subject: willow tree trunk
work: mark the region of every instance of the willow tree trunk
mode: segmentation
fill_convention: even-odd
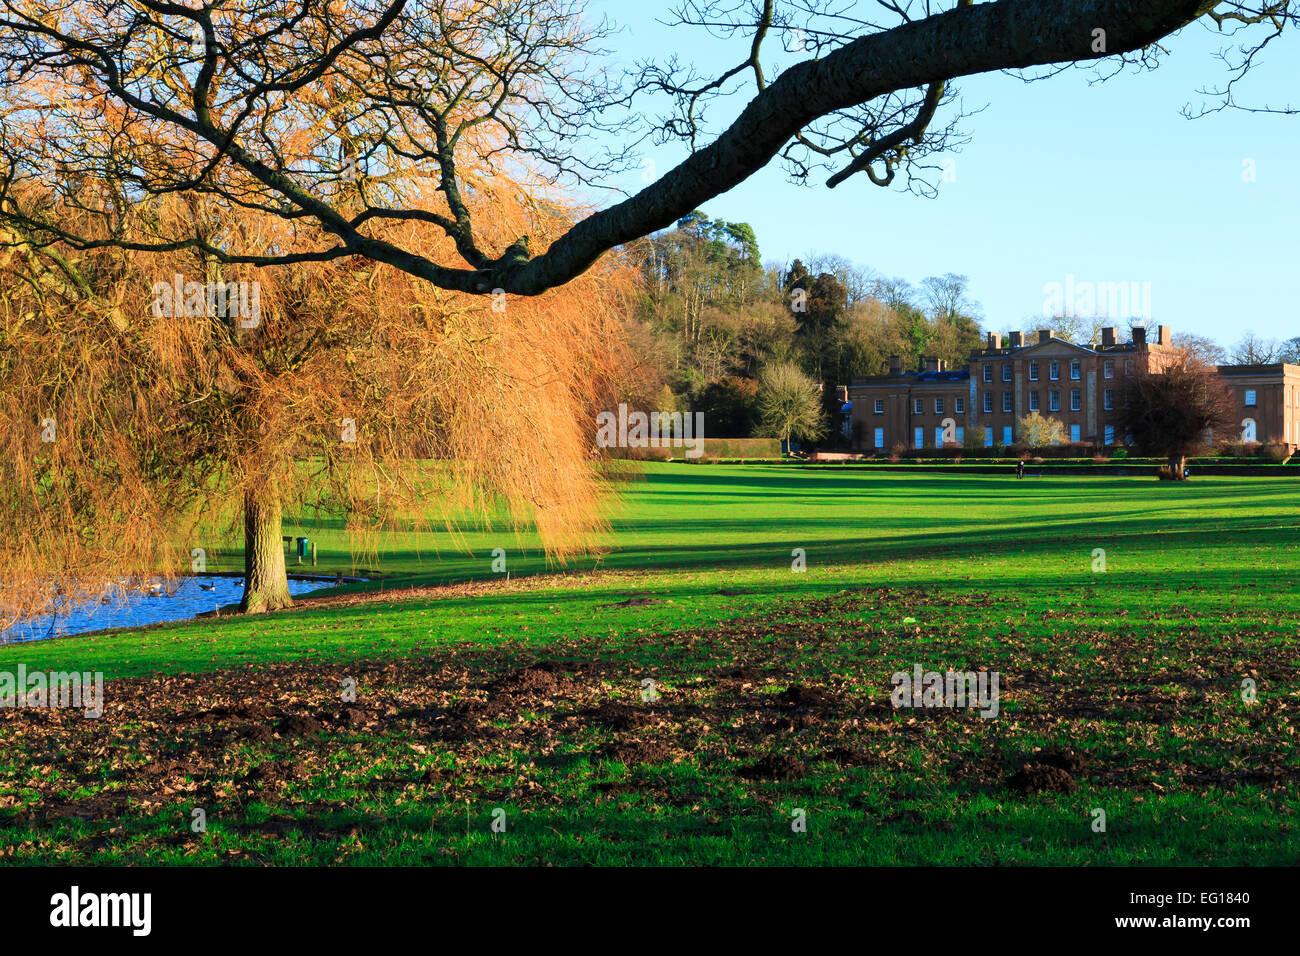
[[[244,509],[245,553],[245,587],[240,609],[243,613],[259,613],[288,607],[293,604],[288,590],[281,527],[281,504],[278,494],[271,488],[263,486],[246,491]]]
[[[1181,481],[1186,479],[1186,474],[1185,470],[1186,462],[1185,455],[1168,455],[1168,466],[1173,480]]]

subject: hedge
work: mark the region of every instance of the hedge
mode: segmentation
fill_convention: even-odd
[[[704,437],[702,447],[702,454],[696,457],[710,460],[729,459],[781,459],[780,440],[775,438],[716,438]],[[684,446],[663,448],[607,448],[610,457],[620,459],[645,460],[693,460],[686,455],[691,450]]]

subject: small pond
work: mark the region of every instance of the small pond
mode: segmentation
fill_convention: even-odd
[[[169,590],[160,583],[149,591],[112,596],[101,602],[74,605],[55,614],[29,618],[0,633],[0,643],[23,642],[110,628],[125,628],[191,619],[202,613],[240,602],[243,592],[243,577],[204,576],[174,579]],[[306,580],[292,578],[287,582],[290,593],[295,596],[334,586],[334,579]]]

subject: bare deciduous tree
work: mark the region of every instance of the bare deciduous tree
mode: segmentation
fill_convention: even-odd
[[[534,295],[572,280],[608,250],[668,226],[781,156],[798,178],[827,167],[832,188],[857,173],[888,186],[900,169],[923,185],[925,162],[954,141],[952,81],[973,74],[1098,61],[1151,63],[1165,38],[1208,13],[1222,26],[1279,30],[1296,17],[1291,3],[1222,3],[1211,0],[969,0],[887,0],[833,5],[816,0],[686,0],[677,19],[745,43],[737,63],[712,77],[665,65],[645,65],[624,84],[601,69],[597,52],[605,27],[584,21],[579,0],[261,0],[188,6],[161,0],[0,0],[0,73],[5,133],[0,148],[0,215],[35,242],[157,250],[197,249],[221,262],[266,265],[361,256],[397,267],[447,290]],[[691,156],[621,202],[584,216],[542,246],[542,228],[503,238],[474,217],[465,197],[486,166],[541,179],[594,180],[626,158],[585,149],[592,135],[616,128],[638,94],[667,94],[675,105],[656,131],[691,143]],[[198,193],[314,226],[313,239],[262,250],[133,219],[136,198],[171,193]],[[76,183],[85,176],[106,183],[104,195],[84,202],[108,227],[104,236],[79,235],[49,207],[24,205],[15,186],[34,177],[55,183],[65,202],[78,201]],[[416,221],[435,226],[453,241],[463,264],[437,262],[399,238],[382,238],[379,224]],[[423,207],[391,175],[415,165],[438,177],[441,203]],[[705,124],[708,103],[747,84],[749,102],[716,134]],[[771,62],[774,44],[797,60],[779,71]],[[555,215],[547,203],[537,201],[532,214],[539,227]]]
[[[977,318],[980,312],[979,303],[970,298],[968,287],[969,283],[968,277],[951,273],[940,276],[930,276],[922,280],[921,289],[930,318],[936,321],[953,322],[962,317]]]
[[[1276,340],[1259,336],[1248,329],[1231,349],[1231,360],[1234,364],[1249,365],[1271,364],[1280,361],[1283,351],[1283,345]]]
[[[1233,405],[1229,390],[1213,368],[1185,352],[1178,361],[1172,361],[1155,370],[1143,368],[1127,380],[1117,422],[1121,431],[1130,436],[1138,448],[1148,453],[1167,456],[1170,477],[1176,480],[1186,479],[1186,456],[1206,443],[1208,434],[1231,428],[1234,424]]]
[[[1227,352],[1211,338],[1183,332],[1173,334],[1172,339],[1172,345],[1203,364],[1216,366],[1227,363]]]

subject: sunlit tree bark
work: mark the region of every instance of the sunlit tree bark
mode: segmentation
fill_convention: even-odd
[[[246,491],[244,504],[245,574],[245,589],[240,608],[245,613],[277,610],[290,606],[292,602],[288,589],[282,538],[282,506],[279,494],[274,488],[257,488]]]

